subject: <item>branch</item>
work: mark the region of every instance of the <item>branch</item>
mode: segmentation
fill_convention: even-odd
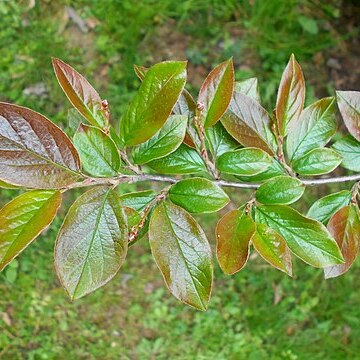
[[[158,175],[144,174],[139,175],[121,175],[117,177],[109,178],[93,178],[89,177],[81,182],[74,183],[64,189],[66,190],[97,185],[111,186],[115,187],[121,183],[134,183],[148,181],[162,182],[174,184],[181,180],[176,178]],[[304,185],[313,186],[334,183],[339,183],[353,181],[360,181],[360,174],[350,175],[351,176],[334,177],[315,179],[300,179]],[[224,187],[229,187],[247,189],[256,189],[260,187],[261,183],[234,182],[222,180],[213,181],[215,184]]]

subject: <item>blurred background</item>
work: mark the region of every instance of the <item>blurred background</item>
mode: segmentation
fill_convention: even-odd
[[[202,313],[182,305],[169,294],[151,257],[146,238],[132,247],[125,264],[115,279],[101,290],[72,304],[57,281],[53,265],[53,249],[56,232],[73,197],[67,194],[62,208],[54,224],[0,275],[0,358],[5,359],[233,359],[360,359],[360,269],[359,262],[342,278],[325,281],[321,270],[313,269],[299,261],[295,261],[295,278],[291,279],[271,268],[253,254],[246,268],[234,277],[225,277],[216,266],[213,296],[208,312]],[[277,86],[290,54],[294,53],[302,66],[307,83],[307,103],[324,96],[334,95],[334,89],[360,90],[360,3],[356,0],[249,0],[143,0],[139,2],[128,0],[29,0],[25,1],[1,0],[0,8],[0,100],[16,103],[40,111],[66,130],[69,104],[56,82],[51,65],[51,56],[59,57],[85,75],[103,97],[110,101],[113,123],[117,122],[139,85],[132,68],[132,64],[147,65],[166,59],[189,59],[189,90],[195,94],[209,70],[215,65],[233,55],[237,80],[255,76],[259,78],[263,104],[271,111],[275,103]],[[344,187],[340,185],[309,189],[299,207],[305,211],[316,198]],[[213,231],[219,214],[199,217],[212,245],[215,241]],[[0,206],[16,195],[18,191],[0,190]],[[244,191],[230,194],[238,205],[247,195]],[[120,191],[134,190],[128,186]]]

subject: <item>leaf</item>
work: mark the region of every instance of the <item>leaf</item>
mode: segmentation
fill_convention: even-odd
[[[343,264],[333,265],[324,269],[325,279],[333,278],[341,275],[348,271],[358,255],[360,242],[360,226],[359,211],[357,207],[353,205],[344,207],[336,212],[331,218],[327,226],[329,231],[335,239],[340,248],[345,261]]]
[[[246,147],[256,147],[261,149],[272,155],[276,152],[276,145],[275,138],[270,129],[271,125],[271,120],[266,110],[258,103],[250,97],[238,92],[234,92],[229,108],[222,118],[221,121],[228,133],[241,144]]]
[[[161,174],[191,174],[206,171],[206,169],[202,159],[197,152],[197,151],[183,144],[176,150],[176,151],[163,158],[151,161],[152,162],[147,163],[148,166],[157,172]]]
[[[77,132],[74,137],[74,143],[79,153],[83,168],[89,175],[100,177],[111,177],[117,175],[120,167],[121,161],[118,151],[112,139],[103,132],[103,131],[96,127],[81,124],[79,127]]]
[[[262,150],[254,148],[243,148],[235,151],[227,152],[221,155],[218,159],[216,163],[217,167],[221,172],[231,174],[245,176],[249,176],[253,175],[258,174],[264,171],[270,166],[272,161],[270,156]]]
[[[235,81],[234,91],[237,92],[241,93],[248,96],[259,103],[260,103],[260,96],[258,84],[258,79],[254,77],[248,79],[236,82]]]
[[[303,194],[305,190],[305,185],[298,179],[288,176],[284,175],[282,176],[278,176],[268,180],[260,186],[256,192],[256,200],[264,204],[270,204],[275,205],[284,204],[290,204],[300,199]]]
[[[58,81],[62,89],[69,100],[76,109],[93,125],[101,127],[105,127],[108,122],[105,111],[102,106],[102,101],[99,95],[86,79],[70,66],[59,59],[53,57],[52,61],[54,70]]]
[[[217,258],[220,266],[223,272],[230,275],[240,271],[245,265],[249,256],[250,241],[255,232],[255,224],[251,217],[242,210],[238,209],[229,212],[221,218],[216,227],[217,249]]]
[[[342,160],[342,157],[334,151],[328,148],[317,148],[308,152],[293,162],[293,168],[298,174],[303,175],[319,175],[326,174],[332,171],[337,167],[338,167]]]
[[[187,124],[187,117],[182,115],[171,115],[165,124],[155,135],[145,142],[133,148],[133,161],[137,164],[143,164],[156,159],[161,158],[171,153],[177,149],[183,141],[185,135]]]
[[[129,238],[128,246],[130,247],[132,246],[145,236],[148,231],[148,227],[149,223],[148,219],[146,219],[144,224],[139,230],[138,228],[140,224],[142,221],[142,219],[140,215],[137,211],[132,208],[126,207],[124,207],[124,211],[127,219],[128,231],[128,240]],[[134,233],[134,229],[138,229],[135,234]]]
[[[206,136],[208,143],[210,151],[214,159],[218,158],[221,155],[226,152],[236,149],[239,145],[227,132],[224,128],[220,121],[212,127],[205,129]]]
[[[330,141],[331,137],[335,134],[337,126],[335,112],[335,99],[332,97],[327,97],[320,100],[309,106],[303,110],[298,120],[298,121],[292,123],[292,125],[289,129],[286,142],[288,157],[291,163],[305,153],[315,148],[325,146]]]
[[[76,150],[69,139],[64,132],[45,117],[29,109],[14,105],[5,103],[0,103],[0,180],[8,183],[12,185],[17,185],[30,188],[53,189],[62,188],[76,181],[80,176],[80,160]]]
[[[144,79],[138,91],[120,122],[120,133],[123,143],[128,146],[136,145],[144,142],[157,133],[164,124],[171,113],[174,106],[183,90],[186,80],[186,62],[171,61],[156,64],[147,71]]]
[[[351,171],[360,172],[360,143],[350,135],[347,135],[334,143],[332,147],[338,153],[342,156],[341,166]]]
[[[228,204],[229,198],[227,195],[219,186],[208,180],[203,178],[190,178],[181,180],[172,186],[169,192],[169,197],[172,202],[182,207],[186,210],[193,213],[209,213],[218,211]]]
[[[343,119],[346,126],[351,135],[360,142],[360,91],[336,91],[337,99],[338,106]]]
[[[225,112],[228,107],[232,97],[234,86],[234,71],[232,58],[215,67],[209,74],[201,86],[198,97],[198,104],[203,105],[202,116],[202,120],[205,126],[206,127],[210,127],[216,124],[216,123]]]
[[[321,268],[343,262],[343,258],[335,240],[331,236],[324,225],[312,219],[307,218],[295,210],[285,205],[264,205],[256,208],[255,217],[255,221],[268,226],[273,229],[284,238],[291,251],[298,257],[312,266]]]
[[[272,161],[269,167],[264,171],[252,176],[237,176],[238,179],[245,182],[261,182],[272,178],[276,176],[284,175],[286,173],[284,168],[283,167],[279,162],[279,161],[272,157]]]
[[[0,188],[9,189],[17,189],[18,187],[14,185],[12,185],[0,180]]]
[[[342,191],[328,195],[320,199],[313,203],[308,212],[307,216],[323,223],[326,224],[333,214],[350,203],[351,199],[351,192],[347,190]]]
[[[139,212],[142,212],[152,201],[156,196],[158,194],[154,191],[150,190],[146,190],[146,191],[135,192],[124,194],[120,196],[121,202],[123,206],[131,208]]]
[[[150,221],[149,232],[149,238],[152,254],[164,278],[166,284],[170,291],[176,298],[185,303],[198,309],[203,311],[207,309],[212,287],[213,275],[213,270],[211,250],[210,246],[203,231],[193,217],[180,207],[167,202],[163,202],[155,208]]]
[[[3,207],[0,211],[0,272],[16,257],[52,222],[61,204],[61,195],[59,191],[41,190],[35,190],[22,194]]]
[[[65,218],[58,235],[55,247],[55,268],[61,283],[72,300],[80,298],[104,285],[116,275],[126,256],[128,245],[128,234],[127,221],[119,198],[115,191],[105,187],[96,187],[86,192],[74,202]]]
[[[252,239],[252,243],[254,247],[261,257],[271,265],[279,270],[284,272],[290,276],[292,276],[292,267],[291,254],[284,238],[278,234],[275,230],[265,225],[261,224],[256,224],[256,231]]]
[[[305,83],[302,71],[300,66],[296,60],[294,55],[292,54],[288,63],[283,73],[278,91],[276,105],[276,115],[279,133],[284,136],[287,132],[287,129],[290,123],[297,121],[303,109],[305,97]]]
[[[143,66],[134,65],[134,70],[137,76],[140,80],[142,80],[146,77],[145,76],[146,73],[149,69]]]

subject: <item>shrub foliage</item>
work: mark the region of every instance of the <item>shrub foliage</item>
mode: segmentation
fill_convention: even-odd
[[[357,256],[360,242],[360,223],[358,201],[360,162],[360,91],[337,91],[335,96],[319,100],[305,108],[305,82],[301,67],[292,55],[282,75],[275,110],[271,113],[262,107],[256,78],[235,82],[232,58],[215,67],[203,82],[196,101],[185,88],[187,63],[182,61],[164,61],[149,68],[134,66],[135,72],[141,81],[141,86],[120,121],[119,132],[110,123],[110,107],[83,76],[59,59],[53,59],[54,70],[60,86],[79,115],[71,112],[72,122],[78,125],[73,141],[59,128],[44,116],[29,109],[6,103],[0,103],[0,186],[4,188],[18,188],[29,189],[0,209],[0,271],[4,268],[32,242],[53,220],[61,204],[63,193],[75,188],[90,187],[71,206],[58,233],[55,248],[55,267],[59,280],[73,301],[104,285],[116,275],[132,245],[148,233],[152,254],[170,292],[181,301],[200,310],[207,310],[213,282],[213,257],[210,245],[203,230],[191,214],[218,212],[231,201],[224,188],[255,189],[247,202],[225,213],[216,226],[216,258],[224,274],[235,274],[245,266],[252,248],[269,264],[292,277],[293,272],[291,258],[295,256],[312,266],[324,269],[325,278],[336,277],[348,271]],[[350,182],[349,189],[328,195],[316,201],[305,216],[289,206],[301,198],[307,186],[321,185],[332,182]],[[161,191],[150,190],[125,194],[116,190],[121,184],[155,180],[165,185]],[[337,106],[349,134],[330,143],[337,130]],[[337,177],[330,175],[339,165],[355,173]]]

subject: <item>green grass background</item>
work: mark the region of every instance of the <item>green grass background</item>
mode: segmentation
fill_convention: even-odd
[[[182,305],[169,294],[151,257],[146,238],[132,247],[125,265],[111,283],[95,293],[74,303],[70,303],[56,278],[53,265],[53,249],[56,232],[74,196],[67,195],[57,219],[44,234],[0,275],[0,359],[215,359],[360,359],[360,291],[358,285],[360,269],[358,262],[347,275],[335,280],[324,281],[322,272],[295,260],[295,278],[291,279],[269,267],[256,256],[252,256],[245,270],[233,277],[226,277],[216,268],[213,295],[208,312],[201,313]],[[358,35],[358,29],[349,30],[341,23],[343,7],[349,1],[261,0],[145,0],[138,2],[129,0],[31,1],[2,0],[0,6],[0,99],[30,107],[42,112],[66,130],[69,104],[56,83],[50,63],[51,56],[59,57],[81,71],[111,104],[113,123],[117,122],[139,84],[132,70],[133,63],[147,65],[166,59],[189,59],[189,90],[196,92],[210,67],[234,55],[237,80],[256,75],[260,80],[263,103],[271,110],[275,100],[277,84],[290,54],[294,52],[302,64],[308,84],[307,103],[317,96],[333,95],[333,85],[324,64],[334,49],[340,49]],[[308,190],[300,207],[305,211],[316,197],[340,188],[332,187]],[[214,246],[214,229],[218,214],[198,217],[211,242]],[[0,205],[16,195],[16,191],[0,190]],[[68,9],[75,11],[85,28],[83,32],[67,14]],[[239,205],[247,193],[233,192],[232,196]],[[45,90],[41,96],[34,94],[33,87],[40,84]]]

